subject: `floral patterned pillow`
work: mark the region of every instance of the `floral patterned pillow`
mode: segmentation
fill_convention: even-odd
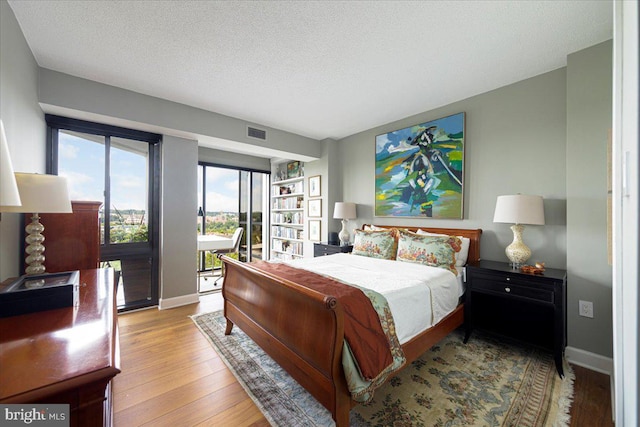
[[[470,238],[462,236],[456,236],[461,239],[462,243],[461,250],[455,254],[456,260],[456,266],[463,266],[467,263],[470,246]],[[415,232],[420,235],[439,236],[441,237],[449,235],[445,234],[441,234],[433,233],[419,229]]]
[[[397,257],[398,261],[418,263],[436,267],[444,268],[457,275],[455,254],[460,251],[462,244],[461,239],[455,236],[427,236],[405,231],[400,231],[398,246]]]
[[[352,254],[377,258],[394,260],[396,256],[397,240],[397,235],[398,231],[396,229],[374,230],[365,231],[356,229]]]

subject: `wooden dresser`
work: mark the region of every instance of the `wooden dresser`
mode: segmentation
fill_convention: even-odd
[[[99,211],[102,202],[84,201],[72,201],[73,214],[40,214],[40,221],[45,228],[43,234],[45,238],[44,245],[46,249],[44,253],[45,259],[44,264],[48,273],[98,268],[100,257],[100,244]],[[31,214],[25,214],[26,223],[30,222]]]
[[[119,346],[114,287],[114,273],[112,269],[94,269],[80,271],[79,306],[45,311],[0,319],[0,403],[65,403],[70,405],[71,415],[71,426],[112,426],[111,379],[119,373]]]

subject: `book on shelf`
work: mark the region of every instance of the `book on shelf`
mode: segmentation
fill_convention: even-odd
[[[304,231],[300,229],[291,228],[284,226],[272,226],[272,237],[276,237],[290,239],[294,239],[301,240],[303,239]]]
[[[303,194],[304,190],[303,182],[297,182],[275,186],[274,186],[272,191],[274,196],[280,196],[292,194]]]
[[[304,216],[302,212],[273,212],[272,215],[272,223],[282,224],[303,225]]]
[[[284,198],[274,199],[272,209],[298,209],[302,208],[303,201],[303,197],[298,197]]]
[[[303,244],[300,242],[293,242],[285,240],[274,240],[272,248],[274,251],[284,253],[298,255],[302,255],[303,251]]]

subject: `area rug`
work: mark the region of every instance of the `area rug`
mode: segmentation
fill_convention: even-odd
[[[569,412],[573,391],[574,374],[568,363],[564,365],[565,379],[559,379],[551,354],[533,347],[510,343],[476,332],[466,345],[462,342],[463,332],[455,331],[377,390],[372,403],[354,407],[350,414],[350,425],[355,426],[512,426],[516,427],[565,426],[570,422]],[[226,322],[221,311],[192,316],[193,321],[206,337],[271,424],[279,427],[302,426],[318,427],[335,425],[329,412],[310,395],[238,328],[234,327],[231,335],[224,336]]]

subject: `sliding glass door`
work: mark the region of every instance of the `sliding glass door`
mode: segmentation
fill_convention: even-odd
[[[117,303],[120,311],[158,304],[158,207],[159,189],[158,184],[160,135],[53,116],[48,116],[50,155],[49,172],[67,177],[71,200],[102,201],[100,212],[100,255],[102,266],[115,268],[117,280]]]
[[[243,170],[204,163],[199,163],[198,168],[198,195],[199,205],[197,221],[197,229],[199,234],[206,235],[232,236],[236,228],[242,227],[244,231],[240,247],[239,257],[242,262],[257,259],[268,259],[267,247],[262,244],[266,240],[264,233],[268,230],[268,226],[263,222],[268,220],[268,215],[263,215],[264,208],[269,205],[265,201],[269,191],[265,188],[269,181],[267,172]],[[213,257],[211,253],[199,254],[198,264],[201,272],[214,270],[220,268],[220,261]]]

